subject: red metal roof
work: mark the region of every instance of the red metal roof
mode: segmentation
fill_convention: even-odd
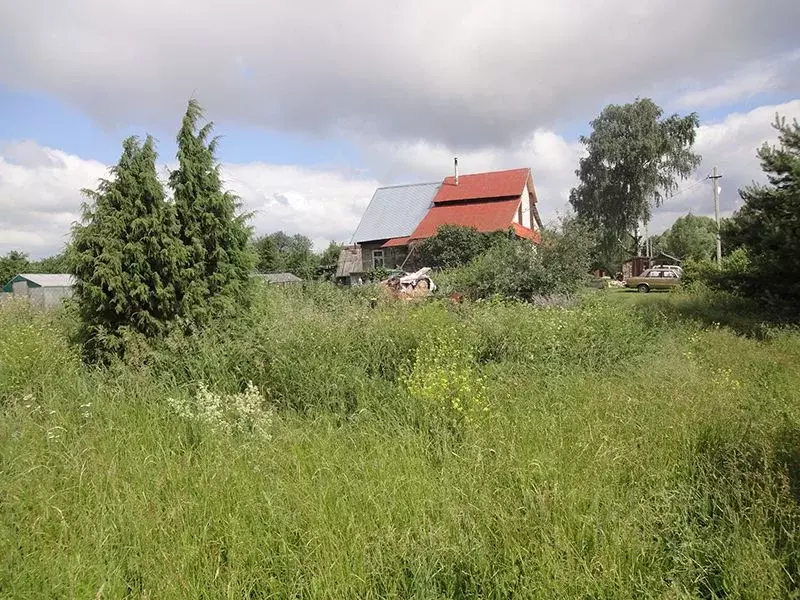
[[[411,237],[399,237],[390,239],[381,246],[382,248],[407,246]]]
[[[439,226],[447,224],[474,227],[482,232],[488,232],[506,229],[511,226],[520,201],[518,197],[511,200],[492,200],[479,202],[461,203],[446,203],[442,205],[436,205],[431,208],[412,234],[410,239],[421,239],[430,237],[436,234]]]
[[[508,170],[484,173],[460,175],[457,186],[453,176],[446,177],[443,183],[434,199],[434,204],[457,201],[512,197],[519,197],[522,193],[530,174],[530,168]]]
[[[520,224],[515,222],[513,226],[515,232],[518,237],[530,240],[537,244],[541,242],[541,236],[539,232],[528,228]]]

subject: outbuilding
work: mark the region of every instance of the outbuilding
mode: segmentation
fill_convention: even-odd
[[[18,274],[9,280],[3,287],[2,291],[16,298],[28,298],[33,305],[43,308],[53,308],[60,305],[62,299],[71,297],[75,280],[70,274]]]

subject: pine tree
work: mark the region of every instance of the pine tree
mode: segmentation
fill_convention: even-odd
[[[76,279],[75,295],[82,320],[82,339],[86,356],[91,361],[101,361],[124,352],[126,334],[140,334],[150,339],[163,334],[177,315],[178,306],[174,284],[183,252],[177,235],[178,231],[174,208],[166,202],[163,187],[158,178],[155,164],[157,156],[152,138],[148,137],[143,145],[135,136],[123,141],[123,153],[117,165],[111,169],[111,179],[101,181],[97,190],[83,190],[90,202],[84,205],[83,223],[73,229],[73,246],[70,254],[71,270]]]
[[[250,230],[246,223],[249,215],[237,213],[239,207],[238,198],[230,192],[223,191],[220,170],[215,157],[217,138],[210,138],[214,124],[208,123],[198,130],[198,123],[202,116],[202,109],[194,99],[189,102],[177,139],[179,167],[170,174],[169,184],[173,191],[180,236],[186,252],[177,288],[181,315],[188,329],[199,327],[215,316],[230,314],[247,299],[250,275],[254,263],[252,250],[249,246]]]
[[[762,168],[768,179],[768,185],[753,184],[739,191],[744,203],[727,228],[729,233],[746,249],[752,262],[751,286],[754,294],[769,292],[781,299],[795,310],[800,298],[800,259],[796,250],[800,242],[800,124],[796,121],[789,123],[778,117],[774,125],[779,133],[779,146],[763,145],[758,152]]]

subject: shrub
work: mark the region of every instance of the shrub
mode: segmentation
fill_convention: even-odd
[[[417,244],[415,249],[417,256],[416,261],[421,265],[437,268],[453,268],[467,264],[485,252],[496,243],[509,238],[509,232],[499,231],[485,233],[479,232],[476,228],[456,225],[441,225],[435,235]]]
[[[752,271],[750,258],[745,248],[738,248],[730,254],[724,257],[720,266],[710,259],[694,260],[687,260],[684,267],[683,282],[689,284],[700,282],[714,289],[735,293],[747,293],[754,290],[757,285],[757,278]]]
[[[584,225],[576,221],[564,222],[561,232],[544,232],[541,243],[538,247],[526,240],[505,240],[496,242],[488,251],[466,266],[456,271],[449,277],[448,286],[475,299],[497,296],[531,301],[534,296],[547,296],[555,294],[575,294],[586,282],[590,263],[591,237]]]
[[[419,412],[428,422],[435,425],[437,430],[443,428],[451,433],[462,434],[464,428],[489,411],[487,388],[482,377],[474,369],[471,349],[451,329],[427,337],[417,349],[412,367],[404,380],[405,385]]]

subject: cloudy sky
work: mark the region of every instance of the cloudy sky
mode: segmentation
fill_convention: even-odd
[[[59,251],[79,213],[82,187],[92,187],[118,157],[124,136],[152,134],[158,139],[164,173],[174,159],[176,130],[188,97],[198,98],[222,137],[219,154],[227,185],[243,198],[259,234],[281,229],[306,234],[322,246],[329,240],[348,241],[375,187],[385,184],[438,180],[452,171],[452,156],[458,155],[462,173],[531,166],[545,222],[564,213],[581,149],[578,139],[605,104],[648,96],[670,112],[698,112],[702,120],[696,147],[705,159],[695,175],[657,213],[650,231],[658,232],[683,213],[713,213],[712,188],[704,178],[715,164],[723,175],[721,201],[724,214],[737,208],[737,188],[761,177],[755,148],[776,138],[770,125],[776,114],[800,118],[800,42],[796,34],[800,5],[796,0],[639,0],[332,0],[325,2],[302,0],[138,0],[134,3],[105,0],[0,0],[0,254],[18,248],[37,258]]]

